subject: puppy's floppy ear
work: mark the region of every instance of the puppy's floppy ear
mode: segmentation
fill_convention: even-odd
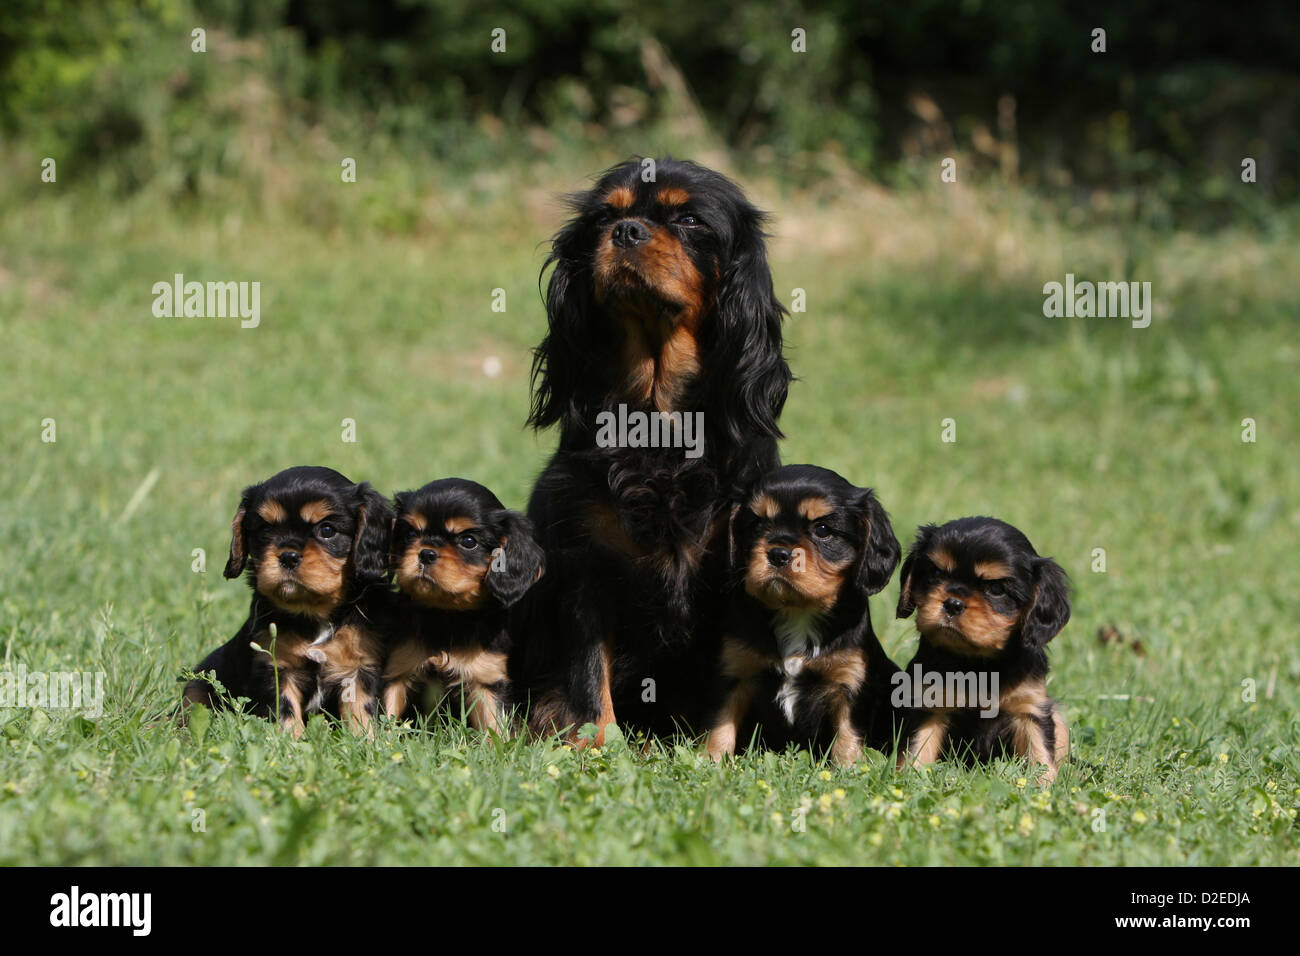
[[[902,580],[896,614],[897,618],[907,618],[915,611],[915,604],[912,591],[912,574],[917,556],[928,550],[938,527],[932,524],[918,528],[916,538],[903,564],[900,576]]]
[[[860,591],[868,595],[876,594],[888,584],[899,561],[901,549],[893,530],[887,514],[871,489],[862,489],[854,506],[864,527],[863,551],[858,564],[856,583]]]
[[[381,583],[387,578],[389,563],[389,549],[394,519],[394,513],[387,499],[367,483],[362,481],[353,488],[357,501],[357,525],[352,544],[353,573],[357,581],[363,585]]]
[[[1034,558],[1034,591],[1032,603],[1025,613],[1021,632],[1023,642],[1030,647],[1040,647],[1046,644],[1062,630],[1070,618],[1071,611],[1068,592],[1068,578],[1063,569],[1051,558]]]
[[[765,250],[762,215],[740,197],[735,200],[740,208],[728,260],[723,265],[716,296],[716,321],[706,328],[701,342],[710,356],[711,381],[706,382],[711,407],[723,409],[729,439],[739,442],[756,435],[782,437],[777,421],[784,406],[792,376],[782,350],[782,321],[786,311],[776,296]]]
[[[231,525],[231,539],[229,555],[223,574],[225,578],[230,579],[238,577],[243,573],[246,557],[245,537],[243,524],[249,501],[246,493],[242,498]]]
[[[494,525],[503,528],[500,550],[492,555],[485,583],[492,595],[506,608],[512,607],[545,572],[545,557],[542,547],[534,540],[532,524],[519,512],[503,510],[493,514],[491,520]]]

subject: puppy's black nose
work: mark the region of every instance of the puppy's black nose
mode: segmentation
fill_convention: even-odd
[[[419,560],[422,565],[429,565],[435,562],[438,558],[438,554],[436,550],[425,548],[420,551],[418,556]]]
[[[278,553],[278,560],[282,568],[286,570],[294,570],[300,565],[302,556],[299,552],[292,550],[285,550]]]
[[[782,547],[772,547],[767,552],[767,556],[769,564],[777,568],[785,567],[791,560],[792,553],[790,549]]]
[[[611,238],[614,245],[623,248],[631,248],[650,239],[650,232],[639,222],[632,219],[625,219],[615,224],[612,231]]]
[[[964,611],[965,605],[961,600],[949,597],[943,601],[943,608],[946,614],[955,617],[959,615]]]

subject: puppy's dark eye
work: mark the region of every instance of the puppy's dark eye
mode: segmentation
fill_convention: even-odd
[[[822,539],[829,537],[832,533],[831,527],[825,522],[818,522],[812,527],[812,532],[815,537]]]
[[[317,527],[317,535],[323,539],[328,539],[334,537],[337,532],[335,528],[330,523],[323,523]]]
[[[1006,595],[1006,584],[1002,581],[991,581],[986,586],[986,590],[989,595],[996,597]]]
[[[458,543],[461,548],[468,551],[474,550],[479,545],[477,540],[473,535],[465,534],[458,537]]]
[[[684,214],[675,218],[674,224],[681,226],[694,226],[699,224],[698,218],[692,214]]]
[[[420,533],[413,527],[409,525],[405,525],[403,531],[403,535],[406,541],[413,541]]]

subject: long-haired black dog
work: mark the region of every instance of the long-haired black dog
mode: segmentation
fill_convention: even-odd
[[[758,477],[778,464],[778,421],[792,376],[781,350],[784,309],[775,295],[766,257],[762,215],[728,178],[691,162],[632,159],[605,172],[591,190],[571,198],[574,216],[555,237],[544,271],[553,266],[546,292],[549,331],[534,355],[531,425],[537,430],[559,425],[559,447],[535,485],[528,511],[547,554],[548,574],[525,602],[529,623],[523,670],[532,695],[532,728],[543,733],[595,723],[600,733],[615,719],[654,733],[697,722],[707,693],[709,665],[720,622],[729,508]]]

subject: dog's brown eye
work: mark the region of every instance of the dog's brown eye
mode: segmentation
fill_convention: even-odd
[[[688,214],[680,216],[675,219],[675,224],[685,226],[694,226],[699,224],[699,220],[693,215]]]
[[[318,536],[325,540],[331,538],[336,535],[336,530],[332,525],[325,523],[319,526],[317,530]]]
[[[458,539],[458,543],[464,550],[472,550],[476,548],[478,544],[477,539],[472,535],[466,534],[460,536]]]
[[[995,597],[1004,595],[1006,592],[1006,585],[1001,581],[994,581],[987,584],[986,589],[987,593]]]
[[[813,526],[812,531],[815,537],[823,539],[830,536],[832,532],[832,530],[826,522],[819,522]]]

